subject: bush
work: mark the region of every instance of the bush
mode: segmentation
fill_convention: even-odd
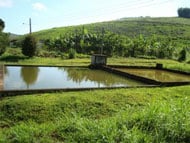
[[[27,35],[29,36],[26,36],[22,43],[22,52],[25,56],[32,57],[34,56],[36,51],[37,45],[37,43],[35,37],[31,35]]]
[[[69,59],[74,59],[76,56],[76,50],[72,48],[70,49],[69,50]]]
[[[43,50],[38,50],[36,54],[36,56],[41,57],[45,57],[54,58],[59,57],[59,54],[58,53],[54,51],[49,51],[51,52]]]
[[[6,55],[19,56],[23,56],[22,52],[20,48],[15,48],[7,47],[6,52],[3,54]]]
[[[178,61],[181,61],[179,62],[184,61],[186,60],[186,49],[184,48],[180,51]]]

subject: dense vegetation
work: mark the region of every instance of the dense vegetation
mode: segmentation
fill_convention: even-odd
[[[74,56],[66,56],[66,54],[73,55],[73,53],[83,54],[102,53],[111,56],[133,57],[154,58],[159,58],[180,59],[180,52],[185,49],[187,58],[190,50],[190,20],[183,18],[146,18],[125,18],[118,20],[114,21],[97,23],[70,27],[54,28],[33,33],[34,37],[35,35],[39,41],[38,45],[38,49],[36,55],[40,57],[61,57],[66,58]]]
[[[48,51],[57,51],[61,53],[67,52],[71,48],[75,49],[78,53],[88,54],[95,53],[101,53],[105,54],[109,56],[135,57],[141,56],[145,56],[161,58],[173,58],[173,56],[176,51],[175,47],[175,43],[171,42],[170,39],[161,39],[156,36],[157,35],[152,36],[152,38],[146,38],[142,35],[139,35],[139,36],[132,39],[128,38],[127,36],[116,34],[109,32],[104,32],[96,34],[94,33],[84,33],[85,28],[81,32],[77,32],[73,34],[64,36],[61,36],[53,40],[48,39],[44,42],[46,47]]]
[[[190,18],[190,8],[179,8],[178,11],[178,15],[179,17]]]

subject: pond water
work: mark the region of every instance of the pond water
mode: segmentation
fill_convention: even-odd
[[[41,67],[19,66],[6,66],[4,67],[3,88],[5,90],[9,90],[30,89],[49,89],[70,88],[88,88],[107,87],[111,87],[132,86],[144,85],[146,84],[133,80],[129,79],[100,70],[92,70],[87,68],[69,67]]]
[[[190,76],[188,75],[181,74],[167,71],[163,70],[153,69],[141,69],[125,68],[117,68],[117,70],[118,70],[132,74],[140,76],[151,79],[158,81],[165,82],[186,82],[190,81]]]

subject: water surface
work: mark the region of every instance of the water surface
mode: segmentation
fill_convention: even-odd
[[[67,67],[40,67],[18,66],[6,66],[4,69],[4,90],[9,90],[30,89],[48,89],[69,88],[87,88],[108,87],[114,87],[129,86],[146,85],[142,83],[134,80],[129,79],[100,70],[92,70],[87,68]]]
[[[151,79],[158,81],[165,82],[186,82],[190,81],[190,76],[188,75],[181,74],[167,71],[163,70],[153,69],[141,69],[125,68],[117,68],[117,70],[118,70],[132,74],[140,76]]]

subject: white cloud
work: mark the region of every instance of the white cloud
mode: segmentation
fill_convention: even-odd
[[[0,7],[12,7],[13,3],[12,0],[0,0]]]
[[[47,8],[44,4],[37,2],[33,4],[32,5],[33,9],[34,9],[38,11],[43,11],[47,10]]]

